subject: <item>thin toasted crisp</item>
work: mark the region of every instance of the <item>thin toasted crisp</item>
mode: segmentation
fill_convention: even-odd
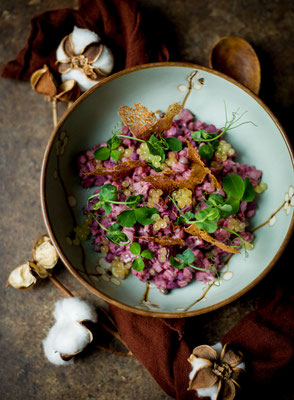
[[[194,164],[199,165],[199,171],[201,167],[202,168],[204,174],[204,171],[210,176],[213,184],[217,189],[222,189],[222,187],[221,185],[216,178],[212,173],[209,168],[205,167],[205,165],[201,159],[196,149],[191,143],[189,140],[186,140],[188,147],[188,151],[187,158]]]
[[[133,108],[126,106],[121,106],[118,113],[126,126],[128,127],[135,137],[145,140],[148,140],[153,132],[161,132],[170,128],[173,120],[176,115],[181,111],[182,107],[179,103],[171,104],[168,108],[166,113],[163,118],[157,119],[155,113],[150,111],[140,103],[136,103]]]
[[[141,180],[148,182],[156,189],[160,189],[164,191],[169,193],[175,190],[185,188],[192,190],[198,185],[202,183],[204,179],[207,174],[207,171],[195,164],[196,165],[192,165],[190,177],[186,179],[175,180],[167,176],[166,177],[167,173],[160,173],[148,176]]]
[[[157,243],[163,246],[169,246],[180,245],[184,245],[185,243],[186,242],[182,239],[178,238],[174,238],[166,236],[162,236],[161,238],[157,237],[148,236],[141,236],[137,238],[139,239],[146,240],[146,241],[153,242]]]
[[[115,180],[123,178],[129,175],[132,171],[138,167],[142,167],[147,165],[146,161],[140,160],[136,160],[138,161],[132,161],[122,162],[117,165],[113,168],[109,169],[101,167],[98,168],[85,174],[86,175],[99,175],[106,176],[111,175],[111,177]]]
[[[211,243],[216,246],[229,253],[240,253],[238,250],[221,242],[218,241],[210,235],[207,232],[200,229],[194,224],[193,224],[183,230],[188,233],[188,234],[199,237],[208,242]]]

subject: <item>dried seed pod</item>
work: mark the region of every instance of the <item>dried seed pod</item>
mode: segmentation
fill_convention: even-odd
[[[57,252],[55,248],[52,244],[49,237],[43,234],[37,241],[34,246],[33,251],[32,249],[33,260],[37,265],[37,269],[35,269],[38,275],[42,277],[40,274],[44,275],[44,271],[41,269],[49,269],[53,268],[56,264],[58,260],[58,256]]]
[[[71,79],[64,82],[58,87],[58,92],[55,98],[60,101],[65,103],[69,103],[75,101],[80,95],[81,94],[81,90],[78,84],[75,80]]]
[[[19,266],[13,270],[10,274],[6,285],[9,286],[9,285],[17,289],[31,288],[36,282],[37,281],[36,277],[32,274],[32,263],[28,261],[28,262]]]
[[[48,278],[49,274],[45,268],[40,265],[34,264],[36,263],[31,263],[31,267],[34,272],[42,279]]]
[[[31,76],[30,80],[32,88],[38,93],[41,94],[52,97],[55,96],[57,92],[57,88],[54,82],[54,79],[47,65],[44,65],[43,68],[36,70]]]

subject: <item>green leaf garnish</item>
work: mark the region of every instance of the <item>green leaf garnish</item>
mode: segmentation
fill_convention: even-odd
[[[180,254],[175,255],[177,256],[175,257],[171,256],[169,259],[171,266],[178,269],[183,269],[187,267],[190,267],[196,270],[204,271],[206,272],[210,270],[214,270],[213,267],[209,268],[203,268],[193,265],[194,260],[195,262],[195,257],[192,251],[188,248]]]
[[[119,159],[120,155],[121,152],[118,150],[112,150],[110,154],[111,157],[115,163],[117,163]]]
[[[154,258],[154,254],[151,250],[145,249],[147,250],[143,250],[141,254],[141,256],[149,260]]]
[[[107,234],[105,236],[108,240],[118,245],[122,245],[124,246],[128,244],[129,244],[130,241],[127,235],[121,231],[117,230],[118,231],[114,231]]]
[[[116,136],[114,136],[108,140],[107,145],[107,147],[111,150],[113,150],[119,147],[122,142],[122,141],[119,137],[115,135]]]
[[[125,210],[127,211],[123,211],[117,216],[117,220],[119,224],[125,227],[132,227],[137,221],[136,216],[134,210]]]
[[[159,214],[159,212],[156,208],[144,207],[140,207],[133,210],[135,211],[136,219],[141,225],[148,225],[154,222],[153,218],[151,217],[155,214]]]
[[[108,159],[109,159],[110,155],[110,149],[107,147],[100,147],[94,151],[94,156],[96,160],[99,160],[104,161]]]
[[[173,151],[177,152],[181,151],[183,146],[181,141],[179,139],[172,137],[168,137],[164,139],[168,145],[168,149],[171,151]]]
[[[122,227],[119,224],[115,223],[108,228],[102,225],[98,219],[99,216],[95,216],[93,213],[89,213],[92,217],[103,230],[108,233],[105,236],[108,240],[120,246],[124,246],[130,243],[128,236],[121,231]]]
[[[250,123],[256,126],[252,121],[246,121],[238,124],[238,123],[246,113],[246,111],[240,114],[239,113],[239,109],[235,110],[237,111],[232,112],[232,116],[231,120],[228,120],[226,105],[227,104],[224,104],[225,108],[225,124],[223,128],[219,131],[214,133],[207,132],[201,129],[199,129],[191,134],[192,139],[199,142],[214,142],[217,144],[216,140],[220,138],[222,136],[228,131],[236,128],[240,126],[245,124]]]
[[[223,187],[227,195],[235,199],[241,200],[243,196],[245,189],[245,184],[243,180],[239,175],[235,174],[231,174],[224,177],[223,182]]]
[[[130,246],[130,252],[134,255],[140,255],[141,253],[141,247],[139,243],[135,242],[133,242]]]
[[[137,255],[138,256],[132,263],[132,268],[138,271],[142,271],[144,269],[145,265],[143,258],[145,258],[149,260],[154,258],[154,253],[148,249],[144,250],[141,253],[141,247],[139,243],[135,242],[133,242],[130,246],[130,251],[133,255]]]
[[[244,201],[249,202],[254,200],[255,196],[255,190],[254,192],[253,186],[249,178],[247,176],[245,179],[245,188],[244,193],[242,199]]]
[[[199,147],[198,154],[202,157],[207,160],[209,160],[213,157],[214,151],[213,147],[212,146],[208,144],[204,144]]]
[[[122,140],[116,135],[115,135],[107,141],[107,146],[104,146],[99,148],[94,151],[94,156],[96,160],[100,160],[103,161],[107,160],[111,157],[116,164],[120,156],[120,151],[118,150],[114,150],[121,144]]]
[[[144,261],[143,261],[142,257],[138,256],[140,257],[137,257],[134,261],[133,259],[132,265],[131,267],[135,270],[136,270],[140,272],[144,269],[145,265]]]

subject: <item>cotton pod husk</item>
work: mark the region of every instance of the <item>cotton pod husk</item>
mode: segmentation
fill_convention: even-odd
[[[113,69],[114,63],[113,55],[110,49],[102,43],[100,38],[95,32],[74,26],[73,32],[63,38],[56,51],[56,62],[62,81],[73,79],[77,81],[82,91],[86,91],[102,79],[109,75]]]
[[[57,252],[55,248],[52,244],[49,237],[45,235],[42,235],[36,242],[33,248],[32,252],[33,260],[37,265],[37,267],[42,267],[42,268],[38,268],[36,271],[40,277],[42,276],[38,273],[38,269],[40,272],[42,269],[49,269],[53,268],[56,264],[58,260],[58,256]]]
[[[80,95],[81,91],[80,87],[76,81],[72,79],[71,79],[62,83],[58,88],[58,92],[55,97],[56,100],[69,104],[68,103],[74,102]]]
[[[43,94],[47,96],[52,97],[57,93],[57,88],[55,84],[53,76],[49,69],[47,65],[44,65],[43,68],[36,70],[31,76],[30,80],[32,88],[39,94]]]
[[[32,287],[36,282],[37,280],[35,276],[33,275],[32,271],[33,263],[32,263],[28,261],[27,262],[19,266],[12,271],[9,276],[8,279],[6,286],[11,286],[17,289],[28,289]]]

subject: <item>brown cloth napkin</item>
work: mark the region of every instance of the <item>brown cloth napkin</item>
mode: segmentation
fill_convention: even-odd
[[[55,72],[56,50],[62,38],[73,30],[74,25],[94,31],[101,37],[103,42],[113,50],[115,61],[114,71],[139,64],[158,61],[167,61],[169,57],[169,50],[155,30],[156,24],[152,23],[152,29],[148,29],[148,23],[142,16],[135,1],[131,0],[80,0],[78,10],[68,9],[47,12],[34,18],[31,23],[31,31],[26,44],[14,60],[6,64],[2,69],[2,76],[17,79],[29,79],[32,72],[46,64]],[[285,287],[285,281],[293,282],[293,271],[292,278],[284,267],[280,285],[274,298],[266,305],[243,319],[221,339],[223,344],[229,341],[242,347],[248,357],[247,365],[249,384],[244,392],[245,399],[280,398],[272,392],[274,383],[283,389],[286,380],[285,369],[293,359],[294,351],[294,316],[293,312],[294,300],[291,286]],[[191,368],[187,360],[193,348],[207,342],[200,335],[199,317],[183,319],[165,319],[146,317],[131,313],[110,305],[110,310],[123,338],[134,355],[151,374],[165,392],[174,398],[183,400],[198,399],[194,391],[187,392],[189,372]],[[265,383],[269,388],[269,393],[265,395]],[[280,261],[279,266],[288,264],[284,257],[284,263]]]
[[[223,338],[219,338],[223,345],[228,342],[235,344],[242,349],[245,355],[247,374],[247,384],[244,388],[243,398],[258,399],[266,398],[267,400],[279,398],[272,392],[277,385],[282,392],[287,381],[285,367],[289,366],[294,358],[294,295],[284,288],[278,287],[274,298],[261,308],[245,317],[231,330]],[[140,316],[110,305],[110,310],[120,332],[128,347],[134,355],[149,372],[167,394],[176,399],[181,400],[198,399],[195,391],[187,391],[191,367],[187,360],[193,348],[201,344],[208,344],[198,334],[201,329],[198,317],[183,319],[164,319]],[[265,389],[269,391],[265,397]]]
[[[20,51],[15,60],[9,62],[3,66],[1,73],[2,77],[24,80],[28,80],[33,72],[47,64],[51,70],[57,72],[56,59],[56,50],[61,40],[72,31],[75,25],[81,28],[86,28],[97,33],[101,38],[102,42],[112,50],[115,61],[114,72],[129,67],[150,62],[165,61],[169,60],[169,52],[166,46],[156,34],[157,30],[155,25],[148,29],[148,23],[143,18],[135,0],[80,0],[78,10],[63,9],[46,12],[32,19],[31,24],[31,31],[24,48]]]

